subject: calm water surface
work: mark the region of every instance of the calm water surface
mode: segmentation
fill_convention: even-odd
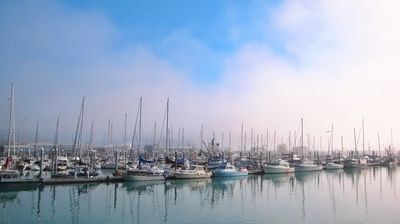
[[[37,186],[26,187],[0,188],[0,223],[137,223],[248,223],[400,223],[400,203],[399,199],[400,187],[399,168],[374,167],[361,170],[356,169],[352,170],[329,171],[284,175],[259,175],[240,178],[219,178],[214,179],[137,183],[101,184],[69,185],[37,187]]]

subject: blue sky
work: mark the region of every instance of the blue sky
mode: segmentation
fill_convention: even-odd
[[[100,13],[108,19],[118,31],[119,35],[113,42],[115,49],[137,44],[143,44],[149,47],[159,56],[178,66],[183,67],[190,65],[190,70],[195,81],[201,84],[218,81],[222,66],[221,59],[235,51],[238,46],[243,43],[268,39],[270,46],[278,52],[284,52],[279,44],[278,38],[274,38],[272,33],[267,35],[263,32],[259,32],[260,27],[253,25],[257,20],[266,18],[265,12],[270,8],[278,7],[281,1],[268,1],[262,4],[256,1],[191,1],[175,0],[172,1],[63,1],[65,5],[83,10],[96,11]],[[182,57],[189,56],[190,62],[182,61]],[[233,29],[238,33],[233,37]]]
[[[27,132],[33,133],[37,119],[42,125],[42,140],[52,139],[58,114],[61,118],[63,139],[71,139],[83,95],[87,100],[86,134],[92,119],[96,121],[97,138],[101,139],[107,129],[108,120],[113,121],[118,137],[122,129],[124,113],[130,118],[135,118],[139,96],[144,98],[144,136],[151,136],[154,122],[161,122],[167,96],[171,98],[171,123],[175,130],[184,126],[189,139],[195,142],[198,138],[200,126],[204,125],[208,134],[232,131],[234,139],[238,139],[242,120],[247,129],[254,128],[256,133],[265,133],[267,129],[277,129],[280,136],[286,139],[287,131],[297,127],[301,116],[305,119],[310,135],[324,135],[334,122],[337,131],[347,139],[352,139],[353,127],[359,127],[362,117],[367,121],[370,139],[375,139],[376,130],[382,130],[382,135],[400,122],[400,108],[395,103],[400,92],[398,87],[400,70],[398,66],[400,48],[398,41],[400,34],[397,27],[400,20],[398,13],[400,7],[396,1],[380,4],[372,0],[340,1],[226,1],[48,1],[35,2],[29,1],[0,1],[0,90],[0,133],[5,133],[8,126],[8,98],[11,82],[16,84],[17,131],[21,131],[24,118]]]

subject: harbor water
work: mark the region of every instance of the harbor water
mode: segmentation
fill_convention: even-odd
[[[172,180],[152,182],[60,185],[46,186],[31,185],[21,186],[0,186],[0,223],[71,223],[76,224],[97,223],[127,223],[131,224],[156,223],[211,223],[215,224],[230,223],[391,223],[400,223],[400,168],[370,167],[363,169],[350,169],[331,171],[308,172],[283,175],[255,175],[231,178],[216,178],[197,180]]]

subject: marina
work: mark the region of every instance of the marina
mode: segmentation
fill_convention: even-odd
[[[180,0],[132,1],[86,0],[24,1],[2,0],[0,7],[0,224],[30,223],[45,224],[69,223],[76,224],[301,224],[400,224],[400,107],[398,103],[400,95],[400,43],[400,1],[354,0],[350,1],[304,0],[298,1],[220,0],[184,1]]]

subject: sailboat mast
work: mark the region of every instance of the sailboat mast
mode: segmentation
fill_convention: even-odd
[[[92,151],[93,149],[93,141],[94,127],[94,119],[91,124],[90,138],[89,141],[89,150]]]
[[[342,155],[344,150],[343,143],[343,136],[341,136],[341,149]]]
[[[247,141],[246,143],[247,139],[247,134],[245,130],[244,135],[244,151],[246,151],[246,147]]]
[[[301,118],[301,143],[302,155],[302,159],[304,159],[304,145],[303,130],[303,118]]]
[[[229,151],[231,154],[231,132],[229,132]]]
[[[365,155],[365,143],[364,128],[364,119],[362,119],[362,134],[363,140],[362,144],[363,150],[363,155]]]
[[[35,137],[34,152],[34,157],[36,157],[37,145],[38,137],[39,123],[37,120],[36,131]]]
[[[288,143],[288,149],[290,153],[291,150],[291,130],[289,130]]]
[[[181,147],[184,147],[184,127],[182,127],[182,138]]]
[[[88,159],[89,163],[89,167],[90,169],[92,168],[94,155],[93,154],[93,141],[94,125],[94,119],[91,124],[90,134],[89,143]]]
[[[157,122],[154,122],[154,127],[153,142],[153,146],[155,150],[156,142],[156,134],[157,126]]]
[[[274,130],[274,141],[273,145],[274,143],[273,151],[273,155],[275,155],[276,149],[276,130]]]
[[[200,136],[200,148],[202,151],[203,147],[203,143],[204,139],[203,134],[203,125],[201,125]]]
[[[7,157],[10,157],[11,155],[11,147],[12,135],[16,136],[15,135],[13,127],[13,113],[14,89],[14,85],[12,82],[11,91],[10,102],[9,119],[9,125],[8,142],[8,146]],[[14,146],[16,144],[14,143],[13,143]],[[12,138],[15,139],[15,138],[16,137]],[[15,140],[13,141],[15,142]]]
[[[59,116],[58,116],[56,125],[56,129],[54,142],[53,149],[52,153],[53,165],[52,169],[54,173],[57,173],[57,147],[58,143],[59,129]]]
[[[333,157],[334,151],[334,147],[333,149],[334,145],[333,142],[334,142],[333,138],[334,134],[333,135],[334,127],[332,123],[331,132],[331,152]]]
[[[124,144],[124,148],[126,154],[127,146],[127,113],[125,113],[124,128],[124,140],[123,138]]]
[[[107,136],[108,134],[107,141],[107,148],[109,152],[110,150],[110,136],[111,132],[110,134],[111,128],[111,122],[109,119],[108,124],[108,129]]]
[[[76,153],[76,147],[79,140],[78,139],[79,132],[82,119],[82,107],[84,104],[84,99],[86,98],[83,98],[81,109],[79,115],[76,129],[74,139],[72,151],[72,154],[74,158],[73,158],[75,161]]]
[[[379,158],[381,155],[381,149],[380,138],[379,131],[377,132],[378,138],[378,146],[379,154]]]
[[[355,149],[355,153],[357,153],[357,143],[356,134],[356,130],[354,126],[354,137]]]
[[[224,132],[222,132],[221,139],[221,150],[224,155]]]
[[[241,129],[241,140],[240,151],[243,152],[243,122],[242,120]]]
[[[166,113],[166,152],[168,152],[169,146],[168,148],[169,128],[169,122],[168,124],[169,120],[168,118],[169,116],[169,98],[167,98]]]
[[[253,139],[254,137],[253,132],[253,128],[251,128],[251,134],[250,139],[251,137],[250,142],[250,149],[251,151],[254,147],[254,143]]]
[[[138,146],[138,154],[140,151],[141,144],[141,140],[142,124],[142,97],[140,97],[140,105],[139,120],[139,131]]]
[[[11,103],[12,107],[12,128],[13,144],[13,155],[15,155],[16,148],[15,133],[16,128],[15,125],[15,98],[14,87],[13,85],[12,92],[12,105]]]
[[[83,97],[83,99],[81,109],[81,118],[80,125],[79,136],[78,153],[79,158],[81,161],[82,145],[82,139],[83,129],[84,115],[84,111],[85,97]]]

